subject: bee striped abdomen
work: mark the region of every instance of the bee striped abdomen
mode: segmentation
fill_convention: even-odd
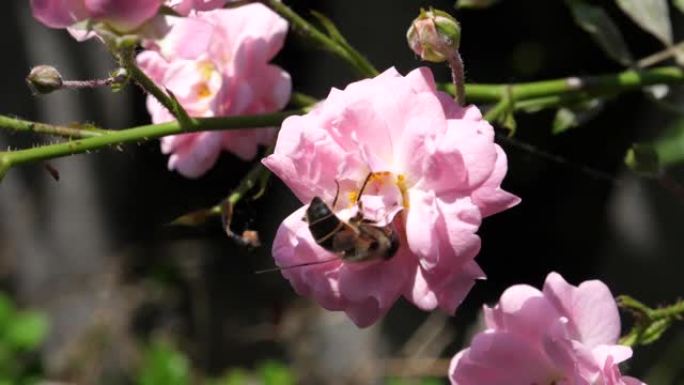
[[[347,225],[337,217],[325,203],[318,197],[314,197],[306,211],[306,219],[309,225],[309,229],[313,237],[317,244],[326,249],[332,251],[336,251],[333,245],[333,236]]]

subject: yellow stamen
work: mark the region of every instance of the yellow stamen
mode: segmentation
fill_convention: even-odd
[[[401,174],[397,176],[396,180],[396,184],[399,189],[402,196],[402,204],[405,209],[409,209],[409,203],[408,188],[406,179],[405,175]]]
[[[197,85],[195,90],[197,94],[198,98],[202,99],[205,98],[210,97],[212,94],[209,86],[205,83],[204,82]]]
[[[358,197],[359,199],[358,192],[359,191],[352,190],[347,193],[348,200],[350,204],[350,207],[357,203]]]
[[[209,81],[214,73],[215,71],[215,67],[211,62],[207,61],[204,61],[197,64],[198,68],[199,73],[200,72],[201,76],[204,81]]]

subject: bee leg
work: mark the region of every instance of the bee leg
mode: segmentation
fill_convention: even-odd
[[[340,186],[338,181],[336,180],[335,179],[336,189],[336,193],[334,199],[332,203],[332,209],[333,213],[335,211],[335,207],[339,196]]]
[[[359,192],[357,199],[357,201],[360,201],[362,195],[370,179],[373,174],[373,172],[369,172],[369,173],[365,179]]]

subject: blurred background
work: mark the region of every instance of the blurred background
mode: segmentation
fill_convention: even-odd
[[[279,222],[301,205],[277,178],[271,178],[266,194],[257,201],[242,201],[236,208],[235,227],[258,230],[264,246],[249,250],[225,236],[219,219],[194,229],[168,226],[175,217],[216,204],[234,188],[251,166],[226,153],[208,174],[194,181],[168,171],[157,141],[50,161],[61,177],[57,183],[40,163],[11,170],[0,185],[0,377],[0,384],[28,384],[44,379],[71,384],[365,384],[445,383],[446,365],[476,328],[482,303],[494,303],[505,288],[519,282],[540,287],[549,271],[558,271],[573,283],[595,278],[605,281],[615,294],[629,294],[652,306],[669,303],[684,295],[684,238],[681,233],[684,222],[684,173],[676,168],[660,179],[644,178],[626,169],[623,159],[630,145],[684,125],[681,115],[663,110],[638,91],[605,103],[601,112],[585,124],[559,134],[552,133],[553,111],[515,116],[519,127],[514,140],[501,139],[510,161],[504,188],[524,198],[520,206],[485,220],[479,232],[484,241],[478,259],[489,279],[478,283],[454,317],[425,313],[400,301],[380,324],[360,331],[342,314],[323,311],[312,301],[297,297],[280,273],[255,275],[255,271],[273,266],[269,246]],[[108,128],[124,128],[149,122],[142,93],[133,86],[118,94],[107,90],[62,92],[34,98],[23,81],[32,65],[54,64],[67,79],[101,78],[115,67],[107,52],[95,42],[77,43],[64,31],[47,29],[31,18],[28,1],[10,0],[0,15],[0,47],[6,58],[1,62],[0,113],[52,123],[90,122]],[[576,24],[563,1],[508,0],[484,11],[464,10],[455,13],[463,27],[462,50],[468,82],[503,83],[620,71],[623,67],[610,60]],[[421,64],[405,44],[405,32],[422,5],[453,11],[453,1],[291,1],[287,2],[303,14],[313,8],[329,16],[350,41],[381,70],[395,65],[403,74]],[[313,48],[292,33],[277,62],[292,74],[295,89],[322,99],[332,86],[343,87],[356,77],[341,61]],[[654,345],[637,348],[628,372],[652,384],[684,384],[684,330],[680,324]],[[661,50],[657,40],[639,29],[609,2],[605,2],[636,58]],[[1,148],[28,147],[53,140],[47,137],[1,132]],[[683,36],[681,16],[673,11],[674,36]],[[433,66],[439,81],[450,81],[446,67]]]

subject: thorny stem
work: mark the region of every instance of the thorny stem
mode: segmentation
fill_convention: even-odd
[[[321,47],[346,61],[360,74],[364,76],[375,76],[379,73],[369,61],[361,54],[351,46],[334,40],[307,21],[279,0],[264,0],[274,11],[289,21],[295,31],[304,37],[319,45]]]
[[[0,128],[20,132],[30,132],[50,135],[74,139],[80,139],[103,136],[113,132],[113,131],[96,128],[82,128],[68,127],[23,120],[6,116],[0,115]]]
[[[108,147],[126,143],[146,141],[160,137],[198,131],[223,130],[250,128],[272,127],[279,126],[286,117],[296,114],[301,114],[303,110],[292,110],[277,113],[258,115],[195,119],[195,124],[189,127],[184,127],[177,121],[159,124],[146,125],[133,128],[115,131],[109,131],[105,134],[76,140],[16,151],[0,152],[0,177],[9,168],[16,165],[50,159],[97,150]]]
[[[118,131],[96,130],[82,130],[39,123],[20,121],[7,117],[0,118],[0,128],[22,131],[31,131],[83,139],[24,150],[7,152],[0,152],[0,156],[7,157],[3,167],[65,156],[90,151],[123,143],[144,141],[169,135],[197,131],[278,126],[286,116],[304,112],[302,110],[263,115],[200,119],[195,119],[193,124],[187,128],[176,122],[144,126]],[[612,95],[657,84],[675,84],[684,82],[684,69],[676,67],[661,67],[647,70],[629,70],[622,73],[583,77],[575,77],[519,84],[466,84],[467,101],[471,103],[495,103],[504,100],[515,100],[516,105],[527,101],[531,103],[536,100],[546,108],[556,106],[570,98],[579,95],[589,97]],[[298,104],[312,103],[312,98],[302,98]],[[454,92],[454,85],[443,86],[448,91]]]
[[[167,109],[180,123],[184,127],[190,128],[195,125],[195,120],[190,117],[183,107],[169,91],[165,92],[158,87],[153,80],[148,77],[136,64],[132,53],[125,52],[120,55],[124,67],[128,72],[133,80],[135,80],[145,91],[149,93]]]
[[[466,100],[470,103],[495,103],[509,96],[517,102],[527,100],[552,96],[557,96],[584,93],[588,96],[593,97],[613,94],[640,89],[647,86],[662,84],[673,84],[684,83],[684,69],[673,66],[669,66],[643,70],[629,70],[614,74],[609,74],[581,77],[571,77],[551,80],[514,84],[466,84]],[[452,94],[455,94],[454,85],[443,85],[443,89]]]
[[[127,74],[125,72],[103,79],[81,80],[64,80],[62,83],[62,89],[90,89],[94,88],[107,87],[124,82],[127,78]]]
[[[465,88],[465,83],[464,68],[463,61],[459,52],[456,52],[448,61],[449,66],[451,69],[452,77],[452,81],[454,86],[455,94],[455,99],[459,106],[464,106],[466,97]]]

